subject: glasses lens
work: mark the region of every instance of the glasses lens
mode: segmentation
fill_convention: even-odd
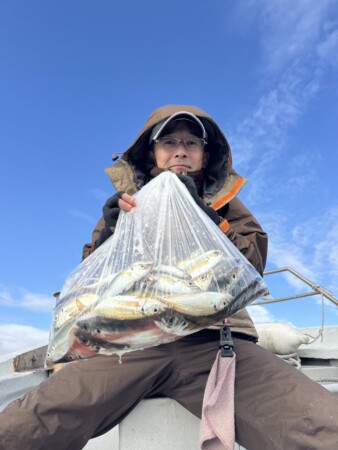
[[[179,139],[168,137],[163,137],[158,140],[161,146],[165,147],[163,148],[172,149],[177,148],[179,144]]]
[[[202,140],[198,138],[190,138],[184,140],[186,148],[189,150],[191,150],[202,149],[203,147],[203,140]]]

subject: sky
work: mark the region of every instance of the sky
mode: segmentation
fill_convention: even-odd
[[[231,146],[235,170],[249,180],[239,196],[269,234],[269,252],[266,270],[289,266],[338,297],[338,202],[337,197],[338,129],[338,4],[333,0],[254,0],[179,0],[127,0],[120,2],[110,0],[90,1],[2,0],[0,4],[0,140],[2,175],[0,179],[1,206],[0,313],[0,355],[46,344],[52,319],[53,292],[60,290],[68,275],[80,263],[83,243],[91,241],[91,232],[101,213],[103,204],[115,191],[104,171],[114,152],[127,150],[153,109],[166,104],[196,105],[211,115],[223,130]],[[320,296],[249,308],[255,322],[286,322],[296,327],[321,326],[322,304]],[[264,277],[274,298],[308,292],[309,288],[292,276],[281,274]],[[324,301],[324,325],[338,325],[338,307]]]

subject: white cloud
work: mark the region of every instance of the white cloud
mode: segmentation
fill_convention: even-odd
[[[91,195],[102,203],[102,207],[103,205],[107,199],[113,195],[114,195],[114,191],[109,193],[101,189],[97,188],[93,188],[89,190],[89,191]]]
[[[235,168],[244,173],[253,182],[248,185],[247,202],[254,205],[262,195],[269,197],[269,186],[270,180],[265,176],[276,168],[285,149],[288,131],[293,128],[304,113],[309,103],[319,91],[327,86],[325,76],[333,65],[338,64],[338,22],[331,18],[337,11],[332,11],[335,3],[331,0],[324,0],[320,2],[313,0],[300,0],[295,3],[291,0],[262,0],[257,2],[239,2],[240,16],[250,13],[255,17],[255,24],[261,37],[261,58],[259,58],[261,70],[261,85],[269,86],[262,94],[251,114],[240,123],[233,132],[229,134],[229,139],[235,155]],[[308,164],[306,167],[302,166],[302,177],[294,176],[293,180],[302,190],[316,177],[312,165]],[[318,154],[312,157],[319,158]]]
[[[250,315],[254,323],[271,322],[276,322],[277,318],[267,310],[264,306],[258,305],[254,306],[248,306],[247,308]]]
[[[276,267],[291,267],[314,283],[322,286],[337,296],[338,290],[338,208],[333,208],[319,212],[317,215],[312,214],[311,217],[307,217],[301,222],[295,224],[287,218],[276,214],[265,215],[265,228],[269,230],[270,241],[269,244],[269,263]],[[298,291],[302,289],[304,291],[305,284],[289,274],[286,278],[290,286]]]
[[[29,292],[21,288],[15,288],[9,289],[2,286],[0,288],[0,305],[12,307],[17,307],[40,312],[50,312],[55,303],[54,297],[42,294]]]
[[[74,217],[79,219],[83,220],[92,224],[95,224],[97,221],[98,220],[94,218],[88,214],[84,212],[77,210],[71,209],[70,211],[69,209],[69,214]]]
[[[322,64],[326,64],[330,65],[335,69],[338,65],[338,26],[336,23],[336,29],[329,32],[324,40],[318,44],[316,50]]]
[[[266,175],[276,168],[283,155],[288,130],[295,125],[298,119],[303,113],[310,100],[317,91],[319,84],[318,80],[310,78],[296,68],[292,67],[284,73],[281,81],[267,93],[262,95],[256,107],[250,116],[243,120],[229,136],[235,157],[235,167],[241,172],[245,173],[252,182],[249,187],[248,202],[252,204],[269,192],[267,188],[270,181]],[[302,167],[302,175],[304,179],[298,181],[302,186],[313,178],[313,166]],[[299,163],[296,158],[295,163]]]
[[[320,284],[337,295],[338,290],[338,210],[334,208],[312,211],[299,210],[296,215],[289,206],[286,210],[282,199],[290,198],[301,191],[314,192],[318,180],[317,168],[320,162],[322,149],[303,152],[299,149],[288,151],[288,135],[317,93],[326,86],[326,76],[332,68],[338,66],[338,23],[331,11],[332,1],[301,0],[295,3],[290,0],[276,1],[262,0],[258,2],[239,2],[241,10],[251,8],[259,29],[261,44],[261,55],[258,59],[261,66],[261,86],[269,86],[259,99],[251,114],[243,120],[229,137],[235,156],[235,168],[248,177],[250,182],[245,193],[245,201],[251,209],[254,205],[256,213],[269,233],[269,264],[275,267],[291,267],[315,283]],[[282,275],[295,292],[309,291],[305,284],[292,275]],[[256,310],[253,306],[253,314],[259,314],[258,320],[270,321],[269,312]],[[279,175],[281,166],[285,172],[285,181],[279,185],[270,175]],[[269,213],[262,212],[262,201],[271,205]],[[337,311],[336,307],[329,303],[331,310]]]
[[[267,66],[271,70],[278,70],[297,59],[304,59],[304,57],[308,57],[310,52],[320,37],[323,24],[328,20],[330,8],[331,0],[323,0],[319,2],[316,0],[299,0],[295,2],[291,0],[279,0],[272,2],[268,0],[264,0],[260,2],[261,7],[260,22],[262,45]]]
[[[49,332],[31,326],[14,324],[7,324],[5,325],[0,325],[0,357],[9,354],[22,352],[48,344]]]

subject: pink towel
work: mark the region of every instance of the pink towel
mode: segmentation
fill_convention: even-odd
[[[233,450],[235,443],[234,406],[235,356],[231,357],[221,357],[219,351],[208,378],[204,394],[202,410],[201,431],[200,438],[201,450]]]

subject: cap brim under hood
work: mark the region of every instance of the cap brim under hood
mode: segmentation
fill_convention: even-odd
[[[155,166],[155,162],[153,154],[150,150],[149,139],[154,126],[174,114],[181,111],[187,111],[197,116],[203,124],[206,130],[208,137],[208,143],[205,149],[210,155],[207,167],[204,171],[204,197],[211,197],[222,188],[230,170],[232,171],[232,160],[230,147],[222,131],[211,117],[199,108],[193,106],[181,105],[168,105],[156,109],[146,121],[145,125],[129,148],[125,152],[122,157],[133,169],[135,176],[135,183],[138,190],[148,181],[150,170]]]

